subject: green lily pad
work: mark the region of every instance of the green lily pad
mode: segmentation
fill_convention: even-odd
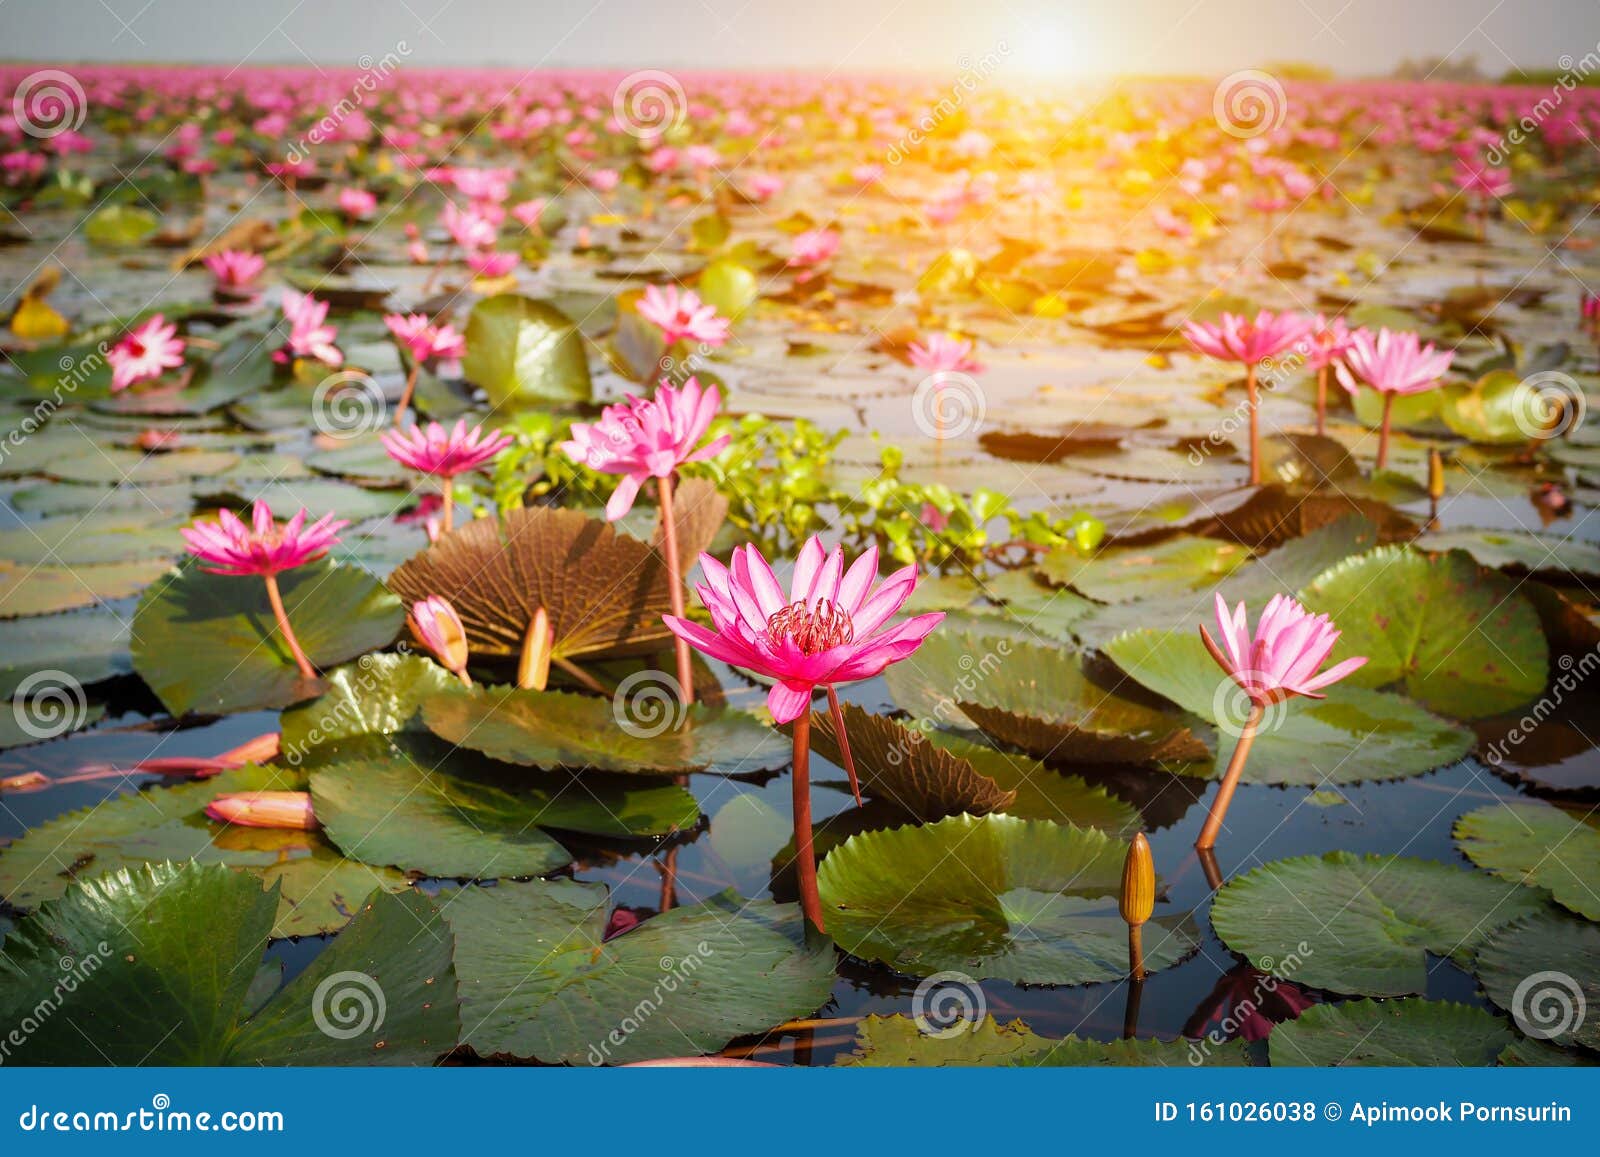
[[[1465,963],[1497,927],[1541,909],[1539,894],[1473,871],[1424,860],[1333,852],[1321,857],[1306,856],[1272,862],[1228,882],[1215,896],[1210,919],[1219,937],[1258,968],[1292,977],[1296,983],[1340,993],[1398,997],[1426,991],[1429,953]]]
[[[1031,757],[1010,753],[949,732],[931,732],[927,741],[965,760],[1004,791],[1015,793],[1015,799],[1006,807],[1006,814],[1025,819],[1034,819],[1097,828],[1115,836],[1128,836],[1144,827],[1139,809],[1079,776],[1062,773]]]
[[[64,614],[0,621],[0,691],[0,699],[9,699],[24,680],[39,671],[57,671],[86,685],[133,670],[128,650],[128,621],[107,610],[83,610]]]
[[[781,735],[752,716],[738,711],[713,709],[697,702],[686,710],[680,707],[648,728],[631,721],[622,727],[613,700],[559,691],[536,691],[496,686],[467,689],[456,687],[426,699],[422,713],[427,727],[445,741],[475,750],[507,763],[543,767],[591,768],[604,771],[661,775],[697,770],[746,772],[779,768],[789,759],[790,748]]]
[[[1502,925],[1478,949],[1471,967],[1491,1002],[1509,1013],[1523,1034],[1559,1046],[1577,1045],[1600,1051],[1600,939],[1600,926],[1547,907],[1516,923]]]
[[[136,205],[110,204],[99,209],[86,219],[82,227],[83,236],[94,244],[109,247],[130,247],[143,243],[160,228],[160,219],[148,209]]]
[[[281,748],[286,762],[298,766],[322,746],[367,735],[387,735],[410,730],[422,731],[420,712],[423,701],[458,684],[455,677],[425,656],[406,654],[372,653],[331,671],[324,678],[325,692],[316,699],[283,712],[280,718]]]
[[[164,558],[133,562],[66,566],[18,567],[0,559],[0,619],[49,614],[89,607],[137,594],[168,570],[169,564]]]
[[[481,300],[473,307],[465,327],[466,351],[462,370],[468,380],[485,390],[494,408],[536,406],[541,404],[589,402],[593,396],[584,342],[573,321],[553,305],[514,294],[502,294]]]
[[[607,941],[605,890],[589,885],[535,883],[467,889],[450,898],[443,911],[455,935],[455,965],[462,982],[464,1040],[481,1055],[533,1058],[552,1063],[615,1064],[717,1051],[737,1036],[764,1031],[792,1017],[811,1014],[828,1000],[833,981],[833,953],[823,944],[807,945],[798,908],[720,893],[695,906],[671,909]]]
[[[26,909],[61,896],[72,881],[139,865],[190,860],[246,869],[269,885],[283,882],[273,935],[280,937],[338,931],[356,911],[362,897],[376,887],[399,892],[409,885],[404,875],[342,858],[319,833],[226,826],[207,819],[203,810],[218,794],[262,790],[305,790],[304,775],[284,768],[249,765],[202,780],[128,794],[36,825],[0,853],[0,897],[13,906]]]
[[[1551,412],[1551,399],[1557,395],[1550,389],[1564,374],[1541,387],[1537,374],[1526,377],[1512,370],[1495,370],[1468,386],[1451,386],[1442,391],[1440,415],[1453,433],[1479,444],[1515,445],[1531,441],[1549,426],[1558,415]]]
[[[1381,547],[1338,564],[1310,583],[1299,597],[1310,610],[1327,614],[1343,633],[1329,661],[1334,663],[1354,654],[1368,656],[1368,664],[1348,678],[1356,686],[1379,687],[1397,683],[1424,705],[1458,718],[1471,719],[1512,710],[1537,696],[1546,686],[1549,651],[1535,611],[1506,577],[1484,569],[1463,551],[1432,557],[1406,547]]]
[[[1243,783],[1320,787],[1417,775],[1457,761],[1469,752],[1475,740],[1473,732],[1439,718],[1401,696],[1340,683],[1327,687],[1325,700],[1295,699],[1277,706],[1268,714],[1243,771]],[[1235,684],[1215,665],[1197,633],[1145,630],[1124,635],[1105,646],[1106,653],[1135,680],[1222,729],[1225,735],[1236,734],[1244,718]],[[1219,739],[1215,762],[1176,765],[1175,771],[1220,777],[1232,755],[1233,742]]]
[[[159,454],[148,454],[142,451],[111,446],[80,446],[75,454],[51,460],[43,469],[44,473],[59,480],[84,483],[123,484],[137,487],[218,476],[241,460],[235,452],[223,450],[180,450]]]
[[[222,714],[264,707],[280,707],[317,694],[321,685],[304,680],[279,635],[263,582],[254,577],[209,574],[190,560],[144,594],[134,619],[133,665],[174,715],[196,712]],[[398,600],[367,572],[323,560],[281,574],[279,582],[288,619],[305,653],[315,665],[329,667],[393,642],[405,617]]]
[[[818,876],[828,930],[846,951],[914,976],[952,971],[1025,983],[1081,984],[1122,978],[1128,972],[1127,929],[1116,907],[1127,846],[1100,831],[1006,816],[955,816],[931,825],[869,832],[852,837],[826,856]],[[1146,967],[1153,971],[1172,965],[1195,949],[1198,934],[1187,917],[1162,917],[1145,928]]]
[[[146,559],[173,559],[183,553],[184,546],[175,529],[154,529],[147,519],[114,514],[51,517],[0,532],[0,557],[17,564],[71,567],[87,564],[123,563]]]
[[[1052,584],[1068,586],[1100,602],[1120,603],[1208,589],[1249,561],[1252,553],[1239,543],[1205,538],[1178,537],[1150,547],[1108,547],[1086,558],[1071,550],[1057,549],[1044,556],[1037,569]]]
[[[1149,1039],[1098,1041],[1070,1036],[1061,1040],[1038,1035],[1021,1019],[1003,1023],[992,1016],[925,1033],[914,1018],[898,1015],[869,1015],[859,1022],[854,1050],[836,1063],[845,1066],[886,1067],[1071,1066],[1190,1066],[1200,1054],[1200,1064],[1243,1066],[1249,1061],[1241,1043],[1204,1051],[1184,1040],[1168,1042]]]
[[[1461,816],[1455,823],[1454,835],[1463,853],[1480,867],[1509,880],[1549,890],[1557,903],[1591,920],[1600,921],[1600,822],[1591,813],[1581,817],[1541,802],[1519,801],[1487,806]]]
[[[1361,1000],[1313,1006],[1296,1018],[1275,1026],[1269,1038],[1269,1054],[1274,1067],[1293,1066],[1452,1066],[1485,1067],[1493,1064],[1502,1051],[1513,1043],[1513,1033],[1504,1020],[1479,1008],[1457,1003],[1416,999],[1388,1001]]]
[[[1421,549],[1434,552],[1464,550],[1483,566],[1499,569],[1511,568],[1532,573],[1568,574],[1589,578],[1600,576],[1600,546],[1568,536],[1550,536],[1521,531],[1459,529],[1433,531],[1418,538],[1413,545]]]
[[[9,1025],[54,1010],[7,1058],[23,1064],[115,1065],[428,1064],[454,1046],[459,1027],[448,935],[431,903],[423,895],[372,893],[348,928],[281,992],[271,980],[257,984],[279,897],[257,880],[219,866],[155,864],[120,871],[74,886],[7,935],[0,957],[0,1006]],[[62,985],[71,978],[70,998],[62,999]]]

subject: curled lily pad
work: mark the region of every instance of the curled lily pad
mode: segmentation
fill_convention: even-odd
[[[869,1015],[858,1026],[854,1051],[836,1062],[841,1065],[884,1067],[1060,1066],[1187,1066],[1195,1064],[1241,1066],[1249,1063],[1242,1043],[1204,1050],[1190,1042],[1135,1039],[1100,1041],[1069,1036],[1061,1040],[1038,1035],[1019,1019],[1004,1023],[989,1015],[957,1031],[923,1032],[914,1017]]]
[[[545,507],[513,509],[504,519],[475,519],[399,567],[388,579],[390,588],[407,604],[432,596],[448,598],[461,617],[473,652],[488,655],[519,655],[530,623],[539,608],[546,610],[555,639],[552,654],[556,658],[637,653],[658,649],[671,637],[660,617],[671,609],[664,559],[648,546],[578,512]]]
[[[462,367],[467,379],[485,390],[496,407],[591,401],[592,389],[583,340],[572,320],[553,305],[514,294],[501,294],[479,301],[470,312],[465,330],[467,354]]]
[[[1127,845],[1099,831],[999,815],[976,817],[963,815],[924,826],[870,832],[853,836],[824,859],[818,879],[828,930],[845,950],[914,976],[951,970],[1025,983],[1081,984],[1121,978],[1128,971],[1127,928],[1116,907]],[[1151,971],[1170,966],[1195,949],[1198,934],[1187,917],[1161,917],[1145,928],[1146,965]]]
[[[1445,1001],[1406,999],[1390,1001],[1361,1000],[1312,1006],[1295,1019],[1275,1026],[1269,1039],[1269,1052],[1273,1066],[1462,1066],[1481,1067],[1491,1065],[1514,1040],[1512,1031],[1504,1020],[1479,1008]]]
[[[205,817],[205,806],[220,793],[266,790],[305,790],[305,776],[290,769],[249,765],[204,780],[128,794],[36,825],[0,853],[0,898],[22,909],[59,897],[71,882],[138,865],[192,860],[246,869],[269,885],[282,881],[273,936],[305,935],[339,930],[355,914],[362,898],[375,887],[397,892],[409,886],[404,875],[345,859],[318,833],[224,826]]]
[[[1219,938],[1261,970],[1291,976],[1296,983],[1340,993],[1398,997],[1426,991],[1429,954],[1466,961],[1497,927],[1539,910],[1543,903],[1536,893],[1481,873],[1424,860],[1333,852],[1321,857],[1307,856],[1275,861],[1228,882],[1215,896],[1210,918]]]
[[[1389,779],[1421,774],[1465,757],[1475,740],[1471,731],[1436,717],[1404,697],[1340,683],[1327,688],[1325,700],[1296,699],[1273,708],[1256,739],[1243,773],[1243,782],[1321,787],[1375,779]],[[1225,735],[1236,735],[1244,717],[1235,684],[1214,664],[1197,632],[1142,630],[1119,637],[1106,646],[1106,653],[1135,680],[1221,728]],[[1218,740],[1216,761],[1210,766],[1198,763],[1178,765],[1175,770],[1220,776],[1232,752],[1232,742]]]
[[[280,898],[258,880],[220,866],[153,864],[120,870],[74,886],[7,934],[0,958],[0,1013],[10,1025],[55,1001],[60,1003],[49,1031],[31,1032],[7,1058],[25,1064],[115,1065],[428,1064],[453,1047],[459,1030],[449,936],[427,897],[414,893],[398,896],[378,891],[353,905],[359,911],[347,929],[280,992],[277,974],[260,970]],[[62,984],[71,976],[70,998],[62,1001]]]
[[[1600,1051],[1600,1017],[1594,1013],[1600,1006],[1600,926],[1548,908],[1518,922],[1501,926],[1477,951],[1471,967],[1492,1003],[1511,1013],[1524,1034],[1557,1046],[1577,1045]]]
[[[1591,920],[1600,920],[1600,822],[1592,813],[1577,815],[1544,803],[1521,801],[1486,806],[1459,817],[1453,831],[1460,848],[1475,864],[1503,878],[1549,890],[1558,904]]]
[[[784,766],[790,749],[779,734],[744,712],[714,709],[700,703],[666,713],[646,727],[630,719],[614,700],[558,691],[535,691],[493,686],[468,690],[457,687],[426,699],[422,712],[427,727],[441,738],[509,763],[550,768],[558,767],[656,775],[698,770],[754,771]]]
[[[1545,688],[1549,652],[1535,611],[1504,576],[1484,569],[1463,551],[1433,557],[1405,547],[1381,547],[1332,567],[1308,585],[1299,597],[1311,611],[1327,613],[1343,633],[1329,661],[1356,655],[1368,656],[1368,664],[1348,678],[1356,685],[1375,687],[1398,684],[1423,704],[1457,718],[1471,719],[1511,710],[1534,698]]]
[[[134,619],[133,665],[174,715],[196,712],[222,714],[258,708],[283,706],[316,695],[321,686],[303,680],[277,628],[264,583],[253,577],[208,574],[190,560],[144,594]],[[302,647],[313,663],[327,668],[394,641],[405,615],[395,597],[365,571],[324,560],[284,572],[278,579],[287,616]]]
[[[615,1064],[717,1051],[737,1036],[768,1029],[792,1017],[810,1014],[827,1001],[833,982],[833,954],[824,944],[807,945],[798,908],[719,893],[696,906],[671,909],[607,941],[604,936],[607,916],[604,890],[592,885],[536,882],[467,889],[449,898],[443,910],[455,936],[455,965],[462,982],[464,1041],[482,1055],[533,1058],[552,1063]]]
[[[1422,549],[1437,552],[1464,550],[1483,566],[1537,573],[1569,574],[1589,578],[1600,576],[1600,546],[1568,536],[1549,536],[1523,531],[1461,529],[1432,531],[1416,540],[1415,545]]]
[[[1004,791],[1014,792],[1016,798],[1005,808],[1007,815],[1101,829],[1114,836],[1127,836],[1143,827],[1139,809],[1077,775],[1065,774],[1028,756],[1007,752],[954,733],[930,732],[927,737],[931,743],[963,759]]]

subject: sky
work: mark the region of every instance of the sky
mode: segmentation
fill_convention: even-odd
[[[1065,77],[1127,73],[1215,74],[1293,60],[1321,64],[1346,75],[1387,74],[1402,57],[1474,57],[1491,76],[1513,67],[1560,69],[1600,47],[1600,4],[1595,0],[803,0],[317,0],[0,0],[0,58],[25,61],[108,61],[347,65],[392,53],[411,66],[478,65],[621,68],[792,69],[848,72],[903,70],[954,74],[989,59],[1000,73]]]

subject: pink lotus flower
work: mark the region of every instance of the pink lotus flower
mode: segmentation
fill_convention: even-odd
[[[1510,195],[1514,190],[1514,186],[1506,170],[1463,159],[1458,165],[1453,175],[1454,182],[1464,193],[1484,199],[1499,199]]]
[[[1277,356],[1303,340],[1313,325],[1311,319],[1292,313],[1273,313],[1262,309],[1253,321],[1231,313],[1224,313],[1217,323],[1188,322],[1183,329],[1185,336],[1197,350],[1218,360],[1242,363],[1246,368],[1246,383],[1249,412],[1249,484],[1261,484],[1261,462],[1257,373],[1260,363]]]
[[[205,808],[207,816],[216,821],[246,827],[301,830],[315,830],[319,825],[314,813],[310,793],[303,791],[251,791],[218,795]]]
[[[650,477],[669,478],[684,462],[708,460],[721,452],[731,439],[725,434],[698,448],[720,406],[720,394],[715,386],[703,390],[697,379],[691,376],[680,389],[661,381],[654,398],[644,399],[629,395],[625,403],[606,406],[598,423],[573,423],[570,440],[561,444],[561,449],[573,460],[603,472],[624,475],[605,508],[606,518],[613,522],[628,513],[643,482]]]
[[[519,203],[511,208],[511,216],[528,229],[537,229],[547,204],[545,198],[535,198],[530,200]]]
[[[1202,624],[1200,630],[1203,643],[1219,667],[1245,692],[1251,706],[1218,792],[1195,845],[1204,852],[1213,848],[1266,708],[1295,697],[1323,698],[1319,690],[1344,678],[1368,662],[1365,657],[1351,657],[1318,674],[1320,668],[1341,635],[1326,615],[1313,615],[1293,599],[1280,595],[1272,597],[1259,619],[1252,639],[1245,605],[1241,602],[1231,614],[1220,592],[1215,597],[1215,613],[1222,644],[1220,648]]]
[[[376,210],[378,198],[372,193],[364,189],[353,187],[345,187],[339,191],[337,199],[340,210],[351,220],[365,220],[371,217]]]
[[[791,242],[791,254],[787,263],[790,267],[814,267],[830,261],[840,247],[841,239],[839,233],[826,229],[804,231],[796,235]]]
[[[1383,395],[1383,411],[1376,465],[1381,470],[1387,463],[1393,402],[1397,396],[1416,394],[1435,387],[1452,362],[1453,352],[1436,350],[1432,344],[1422,346],[1416,334],[1408,332],[1393,333],[1384,327],[1375,337],[1370,331],[1360,330],[1354,336],[1337,373],[1341,383],[1353,396],[1363,382]]]
[[[907,355],[913,366],[934,373],[946,372],[977,373],[983,368],[974,356],[974,341],[950,338],[942,333],[933,333],[921,342],[913,342],[908,346]]]
[[[705,581],[696,588],[713,619],[712,629],[671,615],[664,618],[670,630],[706,654],[776,681],[768,694],[768,706],[775,721],[788,724],[807,711],[816,689],[875,677],[889,665],[910,655],[945,615],[938,611],[887,625],[916,587],[916,567],[907,566],[876,585],[878,552],[873,546],[845,571],[842,548],[828,554],[816,537],[799,552],[787,597],[767,561],[752,544],[735,549],[729,569],[709,555],[700,555]]]
[[[441,214],[441,223],[457,246],[465,250],[471,250],[492,247],[495,243],[498,231],[495,225],[485,217],[476,212],[462,210],[452,202],[447,202]]]
[[[680,340],[688,340],[711,347],[722,346],[728,339],[731,322],[719,316],[714,306],[703,303],[696,293],[670,285],[663,289],[651,284],[635,306],[639,315],[660,329],[664,343],[669,346]]]
[[[1316,434],[1325,435],[1328,379],[1332,368],[1339,363],[1349,349],[1354,336],[1340,317],[1329,319],[1318,313],[1313,321],[1312,330],[1306,343],[1306,363],[1317,371]]]
[[[506,276],[516,267],[519,261],[518,254],[510,252],[484,251],[467,254],[466,262],[477,277],[492,280]]]
[[[303,508],[284,526],[278,527],[268,504],[258,499],[252,507],[252,523],[249,527],[230,510],[222,509],[216,521],[202,521],[180,531],[191,553],[207,565],[202,568],[211,573],[240,576],[271,576],[322,558],[332,546],[338,544],[337,532],[349,524],[326,515],[310,526],[304,525],[309,512]]]
[[[480,468],[511,444],[513,438],[503,433],[488,434],[481,425],[468,431],[463,418],[449,431],[436,422],[430,422],[425,430],[414,425],[405,431],[387,430],[380,438],[389,456],[398,462],[422,473],[448,478]]]
[[[336,533],[349,523],[326,515],[308,528],[305,524],[308,512],[303,508],[281,529],[276,523],[266,502],[258,500],[252,508],[252,525],[248,527],[229,510],[222,509],[216,522],[202,521],[180,531],[191,553],[208,565],[201,568],[213,574],[263,577],[276,623],[304,680],[315,679],[315,671],[291,628],[277,582],[278,573],[321,559],[339,540]]]
[[[755,174],[748,178],[745,185],[746,194],[753,200],[760,202],[768,200],[783,190],[785,183],[782,177],[770,174]]]
[[[141,325],[127,332],[121,340],[105,355],[113,370],[111,390],[120,391],[139,382],[159,378],[168,370],[180,367],[184,364],[185,341],[177,336],[177,325],[166,322],[163,314],[153,315]]]
[[[295,358],[311,358],[332,367],[339,367],[343,362],[343,355],[333,343],[337,337],[337,329],[325,323],[330,303],[316,301],[311,294],[285,289],[282,298],[282,311],[292,327],[285,348],[275,355],[280,362]]]
[[[589,171],[585,178],[587,184],[593,189],[598,192],[604,193],[613,191],[618,185],[620,181],[620,175],[615,169],[603,168]]]
[[[203,263],[212,274],[218,289],[236,292],[248,289],[264,270],[266,263],[264,258],[253,252],[238,250],[223,250],[204,257]]]
[[[414,637],[436,657],[443,666],[457,676],[463,684],[470,687],[472,682],[467,672],[469,649],[464,626],[452,605],[442,597],[433,596],[413,603],[407,622]]]
[[[465,338],[448,323],[436,325],[424,314],[415,313],[410,315],[390,314],[384,316],[385,324],[391,334],[416,362],[425,363],[436,360],[443,363],[457,362],[465,353]]]

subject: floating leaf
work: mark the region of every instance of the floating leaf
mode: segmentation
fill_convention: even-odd
[[[1600,1051],[1600,1019],[1593,1010],[1600,1008],[1600,926],[1548,908],[1522,921],[1500,927],[1478,950],[1471,967],[1492,1003],[1511,1013],[1526,1034],[1559,1046],[1579,1045]]]
[[[1591,812],[1580,817],[1541,802],[1519,801],[1487,806],[1461,816],[1455,823],[1454,835],[1463,853],[1480,867],[1508,880],[1549,890],[1558,904],[1591,920],[1600,921],[1600,898],[1595,885],[1600,879],[1600,823]]]
[[[1071,550],[1057,549],[1040,560],[1039,571],[1053,584],[1069,586],[1101,602],[1118,603],[1208,589],[1250,560],[1252,552],[1237,543],[1212,539],[1179,537],[1151,547],[1108,547],[1086,558]]]
[[[8,934],[0,958],[0,1009],[9,1025],[56,1000],[61,1022],[29,1035],[7,1058],[24,1064],[116,1065],[429,1064],[453,1047],[459,1028],[448,934],[426,896],[372,893],[346,930],[280,993],[271,982],[256,985],[279,898],[254,878],[217,866],[150,864],[78,884]],[[61,1001],[63,983],[71,976],[70,1000]]]
[[[441,738],[508,763],[549,768],[585,768],[624,773],[669,774],[695,770],[754,771],[784,766],[790,749],[779,734],[750,715],[738,711],[714,709],[698,703],[662,718],[655,727],[622,726],[614,700],[558,691],[532,691],[492,685],[468,690],[457,687],[427,699],[422,710],[427,727]]]
[[[160,225],[159,218],[149,210],[137,205],[111,204],[98,209],[86,220],[82,228],[83,235],[93,244],[110,247],[127,247],[141,244],[157,231]]]
[[[281,640],[263,582],[255,577],[208,574],[190,560],[144,594],[134,620],[133,665],[173,714],[196,712],[223,714],[255,708],[284,706],[317,694],[321,685],[303,680],[285,643]],[[405,616],[397,600],[367,572],[325,560],[284,572],[278,579],[287,616],[305,653],[314,664],[327,668],[393,642]]]
[[[757,277],[749,268],[731,259],[723,258],[709,263],[700,275],[697,285],[699,295],[703,301],[715,307],[721,315],[737,321],[760,297],[760,287]]]
[[[555,637],[554,658],[639,653],[657,649],[671,637],[660,617],[672,609],[664,559],[651,548],[580,512],[544,507],[514,508],[504,519],[476,518],[399,567],[389,578],[389,587],[407,604],[435,595],[448,599],[461,617],[474,653],[506,656],[520,654],[528,626],[539,607],[546,611]]]
[[[456,678],[430,659],[417,655],[374,653],[332,671],[323,680],[327,691],[316,699],[286,711],[280,717],[281,747],[287,761],[297,766],[320,746],[367,735],[387,735],[408,730],[424,730],[419,717],[423,701],[458,684]]]
[[[1127,836],[1144,826],[1138,809],[1077,775],[1064,774],[1031,757],[1000,750],[950,732],[929,732],[927,741],[960,757],[1003,790],[1015,793],[1015,800],[1005,808],[1007,814],[1026,819],[1037,819],[1101,829],[1114,836]]]
[[[1543,572],[1588,577],[1600,576],[1600,546],[1568,536],[1555,537],[1523,531],[1458,529],[1431,531],[1414,541],[1419,549],[1436,552],[1464,550],[1483,566],[1500,569],[1510,568],[1531,573]]]
[[[1269,1038],[1269,1056],[1274,1066],[1457,1066],[1480,1067],[1491,1065],[1513,1041],[1513,1034],[1504,1020],[1476,1007],[1444,1001],[1407,999],[1391,1001],[1360,1000],[1312,1006],[1297,1018],[1275,1026]]]
[[[1127,928],[1116,908],[1127,845],[1099,831],[999,815],[950,817],[936,824],[857,834],[828,854],[819,871],[819,884],[828,930],[845,950],[913,976],[951,970],[1025,983],[1079,984],[1117,979],[1128,973]],[[1163,917],[1145,927],[1146,966],[1153,971],[1174,964],[1196,948],[1197,934],[1187,917]]]
[[[465,328],[466,350],[462,371],[468,380],[485,390],[494,407],[522,407],[551,403],[589,402],[593,396],[584,342],[572,320],[553,305],[514,294],[500,294],[479,301],[472,309]]]
[[[183,553],[184,546],[175,529],[153,528],[149,519],[113,513],[79,516],[70,515],[48,518],[24,524],[16,529],[0,531],[0,557],[17,564],[73,567],[88,564],[123,563],[147,559],[171,560]]]
[[[0,558],[0,619],[47,614],[88,607],[137,594],[168,570],[168,562],[163,559],[124,563],[112,563],[56,567],[52,566],[18,567]]]
[[[1069,1036],[1060,1040],[1037,1035],[1020,1019],[1004,1023],[989,1015],[962,1030],[924,1034],[913,1017],[870,1015],[860,1021],[854,1051],[839,1060],[837,1064],[882,1067],[1055,1066],[1241,1066],[1249,1063],[1242,1043],[1204,1050],[1199,1045],[1181,1040],[1169,1042],[1147,1039],[1099,1041]]]
[[[533,1058],[552,1063],[613,1064],[717,1051],[737,1036],[763,1031],[794,1016],[809,1015],[827,1001],[834,980],[831,949],[807,945],[799,912],[794,906],[744,900],[727,891],[694,906],[669,910],[612,939],[605,941],[606,911],[603,889],[566,882],[513,884],[463,890],[443,907],[456,939],[455,964],[462,983],[464,1039],[481,1055]]]
[[[133,670],[128,649],[129,623],[111,611],[85,610],[60,615],[36,616],[0,623],[0,699],[9,699],[23,681],[40,671],[57,671],[86,685]]]
[[[1368,656],[1368,664],[1348,678],[1354,685],[1376,687],[1398,683],[1423,704],[1458,718],[1472,719],[1511,710],[1536,697],[1545,687],[1549,654],[1536,613],[1508,579],[1481,567],[1462,551],[1434,557],[1403,547],[1381,547],[1332,567],[1306,587],[1300,598],[1311,611],[1326,613],[1343,632],[1329,662],[1355,655]]]
[[[1292,977],[1296,983],[1340,993],[1398,997],[1426,991],[1429,953],[1463,962],[1497,927],[1542,908],[1536,893],[1473,871],[1424,860],[1333,852],[1321,857],[1308,856],[1275,861],[1230,881],[1216,894],[1210,919],[1219,937],[1259,969]]]

